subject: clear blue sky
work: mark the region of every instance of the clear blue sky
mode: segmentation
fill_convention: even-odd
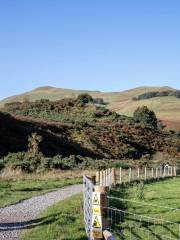
[[[169,85],[176,88],[180,88],[180,0],[174,0],[60,0],[0,0],[0,98],[23,92],[39,86],[49,85],[66,88],[89,89],[107,91],[118,91],[144,85]]]

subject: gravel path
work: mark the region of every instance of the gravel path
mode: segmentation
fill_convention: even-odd
[[[8,206],[4,208],[0,208],[0,240],[19,240],[20,233],[24,229],[30,228],[37,224],[37,223],[36,219],[41,212],[48,207],[52,205],[73,195],[82,191],[82,185],[71,185],[73,186],[68,186],[60,189],[56,191],[45,194],[41,196],[33,197],[20,203],[14,205]]]

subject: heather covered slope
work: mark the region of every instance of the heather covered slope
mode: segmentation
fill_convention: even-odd
[[[53,101],[58,100],[65,98],[72,98],[76,97],[81,93],[90,93],[94,97],[102,98],[108,103],[107,107],[111,110],[121,114],[125,114],[126,115],[131,116],[135,109],[139,106],[146,106],[154,111],[159,119],[163,120],[171,128],[175,128],[176,130],[180,130],[180,99],[173,96],[160,97],[148,99],[144,99],[140,101],[133,101],[133,98],[145,93],[150,92],[156,91],[160,92],[167,91],[174,91],[175,89],[168,87],[140,87],[133,89],[121,92],[103,92],[95,91],[77,90],[65,89],[50,87],[42,87],[33,90],[29,92],[15,96],[7,98],[0,102],[1,108],[5,103],[9,102],[26,101],[26,100],[33,101],[43,99],[48,99]]]
[[[93,158],[120,159],[125,159],[130,158],[137,159],[147,155],[151,156],[158,151],[163,153],[172,157],[180,157],[180,140],[178,136],[174,134],[164,133],[149,126],[137,123],[133,119],[118,114],[98,105],[92,104],[81,104],[75,99],[66,99],[54,102],[48,101],[38,101],[34,103],[29,102],[6,105],[8,106],[3,110],[12,114],[0,113],[0,154],[5,155],[9,152],[27,151],[27,141],[28,137],[31,133],[36,132],[44,138],[40,146],[41,150],[45,156],[53,156],[61,153],[63,156],[78,155],[88,156]]]

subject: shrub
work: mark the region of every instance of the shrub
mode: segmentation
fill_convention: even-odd
[[[42,137],[37,134],[38,133],[33,133],[28,139],[28,153],[34,156],[39,155],[41,154],[39,150],[39,145],[42,140]]]
[[[141,122],[145,124],[151,125],[153,127],[157,128],[157,119],[155,114],[154,111],[150,110],[145,106],[141,107],[138,107],[134,112],[133,117],[136,122]]]
[[[85,104],[94,102],[93,101],[93,99],[91,95],[84,93],[82,94],[80,94],[77,98],[77,99],[79,102]]]
[[[41,160],[42,159],[37,156],[33,156],[30,154],[24,152],[21,152],[17,153],[9,153],[4,159],[4,161],[6,164],[14,169],[20,169],[27,172],[32,172],[36,170],[40,166]]]

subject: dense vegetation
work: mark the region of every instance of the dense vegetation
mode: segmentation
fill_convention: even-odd
[[[134,97],[133,96],[133,100],[137,100],[148,99],[156,97],[162,97],[169,96],[173,96],[177,98],[180,98],[180,90],[173,91],[169,90],[170,91],[160,91],[162,92],[157,91],[149,92],[138,95],[140,96]]]
[[[152,155],[159,151],[162,152],[168,156],[176,158],[180,156],[180,140],[178,134],[165,132],[160,128],[154,112],[145,107],[137,109],[134,114],[134,118],[130,118],[111,111],[102,106],[102,102],[94,103],[94,99],[87,94],[81,94],[77,99],[65,99],[53,102],[48,100],[42,100],[34,102],[30,102],[26,101],[22,103],[19,102],[7,104],[0,114],[0,156],[5,157],[0,162],[0,169],[5,165],[9,165],[14,168],[20,168],[26,171],[33,171],[37,169],[50,169],[54,168],[67,169],[78,168],[82,169],[92,167],[94,167],[94,160],[98,169],[108,165],[110,160],[123,159],[139,159],[143,157],[150,159]]]

